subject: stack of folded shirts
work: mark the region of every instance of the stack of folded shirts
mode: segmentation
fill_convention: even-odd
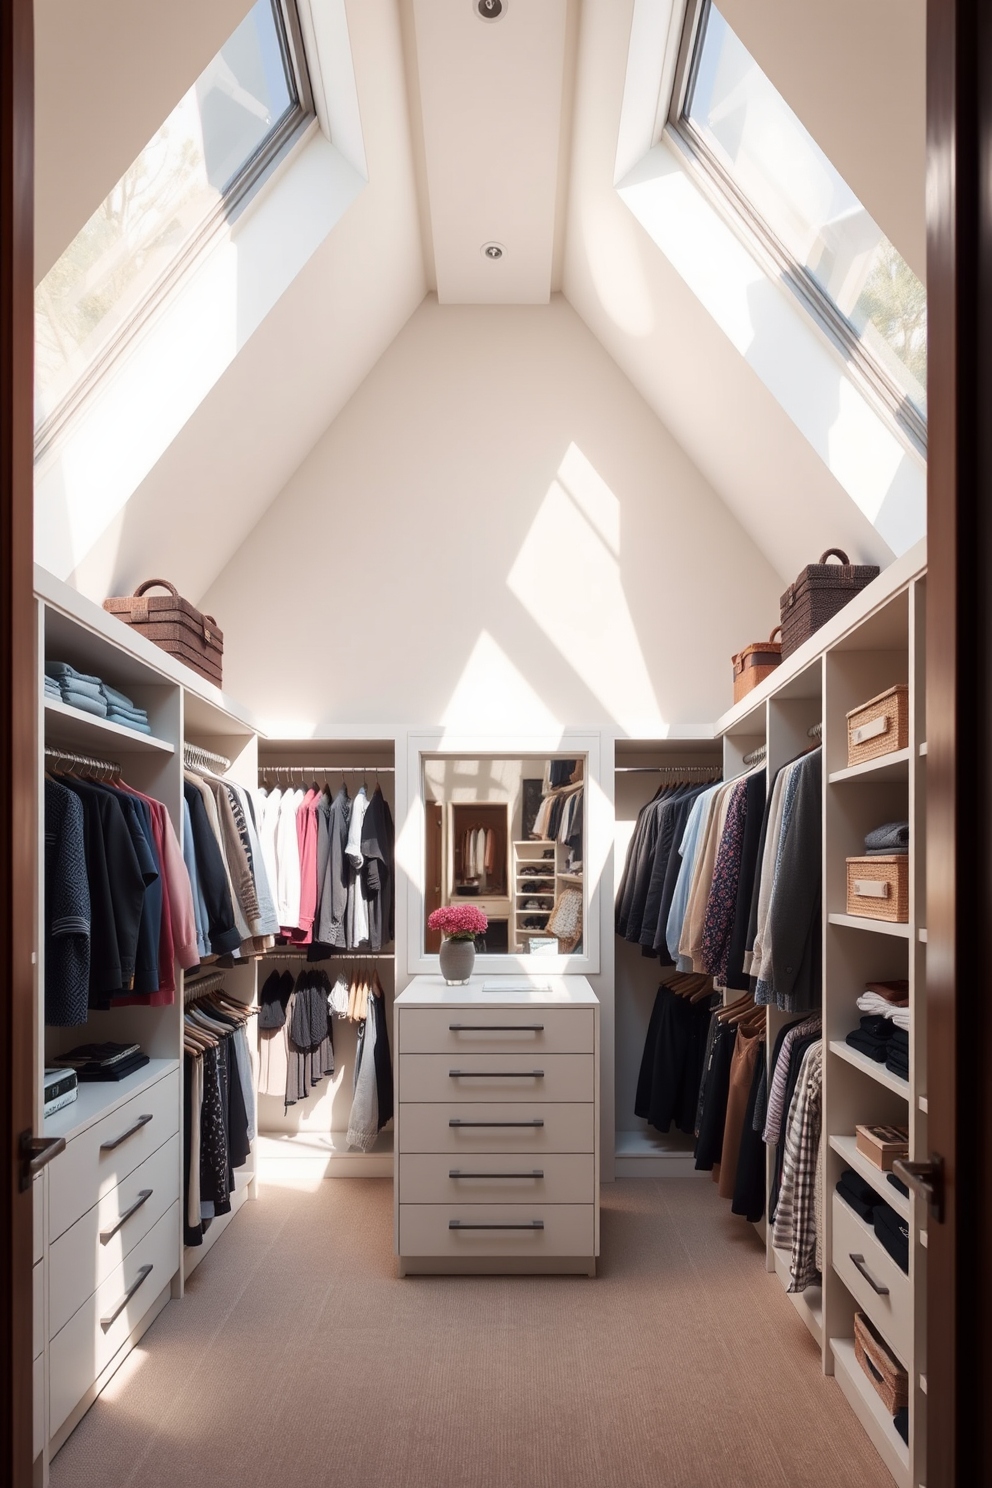
[[[873,1223],[876,1237],[904,1272],[908,1274],[909,1266],[909,1222],[903,1219],[888,1205],[879,1200],[875,1205]]]
[[[847,1169],[842,1174],[836,1186],[837,1192],[856,1213],[869,1224],[873,1223],[875,1206],[881,1202],[874,1189],[853,1170]]]
[[[891,822],[883,825],[868,833],[865,839],[865,855],[870,856],[908,855],[909,837],[909,822]]]
[[[905,1198],[909,1198],[909,1191],[908,1186],[899,1179],[895,1174],[891,1172],[887,1174],[887,1181],[892,1186]]]
[[[80,673],[67,663],[55,661],[45,661],[45,696],[58,697],[67,704],[118,724],[147,734],[151,733],[147,712],[134,704],[130,698],[105,683],[98,677]]]
[[[888,1044],[888,1048],[885,1056],[886,1067],[889,1071],[909,1080],[909,1033],[907,1029],[894,1027]]]
[[[126,1044],[107,1042],[100,1044],[85,1044],[59,1056],[55,1062],[59,1066],[75,1068],[79,1082],[119,1081],[149,1063],[149,1056],[142,1052],[139,1043]]]
[[[861,1018],[859,1028],[848,1033],[846,1043],[880,1064],[886,1061],[890,1044],[896,1031],[891,1019],[880,1015],[866,1015]]]
[[[873,982],[866,984],[865,992],[857,999],[857,1006],[862,1012],[890,1018],[895,1026],[908,1030],[910,1026],[909,999],[909,985],[907,980],[883,982]]]

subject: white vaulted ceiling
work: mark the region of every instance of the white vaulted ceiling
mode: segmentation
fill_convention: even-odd
[[[697,294],[631,213],[616,189],[615,174],[635,0],[506,0],[501,20],[482,22],[472,0],[344,0],[369,182],[233,359],[108,526],[62,574],[97,599],[146,577],[149,553],[194,600],[209,587],[431,289],[444,304],[542,304],[560,290],[784,579],[835,542],[882,563],[892,555],[874,526]],[[38,268],[48,268],[249,6],[249,0],[213,0],[206,8],[181,0],[38,0]],[[918,66],[924,0],[884,0],[884,26],[899,36],[894,65],[873,65],[864,38],[848,72],[841,71],[849,33],[864,8],[851,2],[832,13],[829,44],[823,38],[824,11],[811,0],[724,0],[727,18],[912,266],[921,269],[923,101]],[[674,0],[636,0],[657,10],[662,34]],[[506,250],[494,263],[480,251],[491,240]],[[332,0],[299,0],[318,15]]]

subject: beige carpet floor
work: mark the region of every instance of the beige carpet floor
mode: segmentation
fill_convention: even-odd
[[[270,1187],[243,1210],[191,1278],[185,1298],[168,1306],[52,1463],[51,1488],[153,1488],[198,1485],[214,1488],[719,1488],[883,1488],[892,1483],[834,1382],[821,1377],[817,1349],[776,1279],[765,1272],[757,1238],[704,1181],[628,1180],[603,1188],[601,1275],[588,1278],[396,1278],[392,1253],[392,1186],[387,1180],[323,1181],[316,1193]]]

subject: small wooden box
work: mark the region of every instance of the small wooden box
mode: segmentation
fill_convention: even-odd
[[[909,741],[909,694],[907,685],[900,683],[848,713],[848,766],[854,766],[907,748]]]
[[[858,1152],[881,1171],[890,1171],[895,1160],[907,1158],[909,1150],[908,1128],[895,1126],[875,1125],[856,1125],[856,1142]]]
[[[892,1354],[865,1314],[859,1311],[854,1318],[855,1352],[859,1365],[870,1381],[891,1416],[895,1416],[896,1412],[908,1405],[908,1373]]]
[[[909,918],[909,854],[847,858],[847,914],[897,923],[907,923]]]

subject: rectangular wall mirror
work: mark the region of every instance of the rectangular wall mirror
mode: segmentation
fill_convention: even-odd
[[[439,952],[442,934],[428,929],[429,914],[444,905],[475,904],[486,916],[489,925],[476,950],[486,955],[541,956],[582,955],[587,906],[584,874],[586,831],[586,760],[584,756],[423,756],[422,761],[425,834],[423,945],[426,955]]]

